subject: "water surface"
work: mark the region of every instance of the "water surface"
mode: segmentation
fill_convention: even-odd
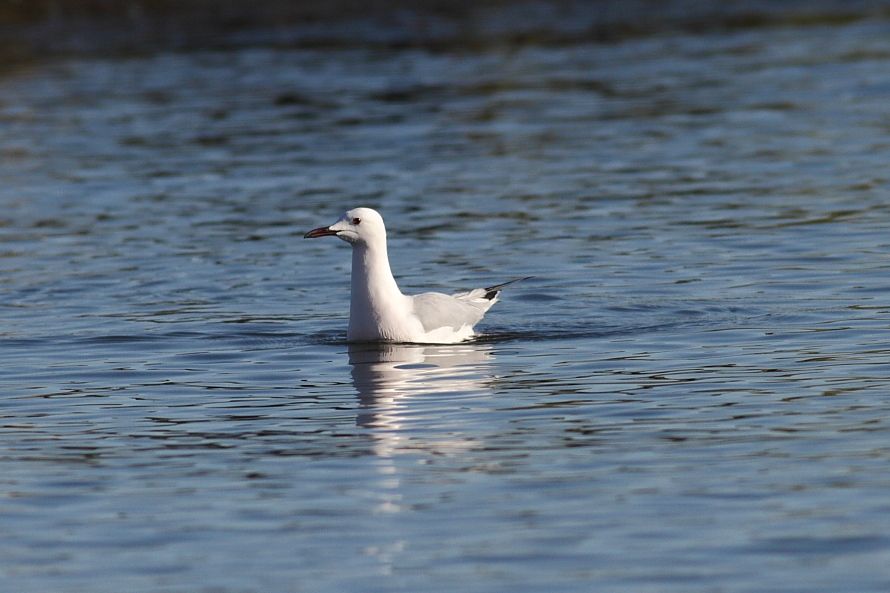
[[[0,575],[18,593],[350,591],[884,592],[890,587],[887,361],[890,313],[890,209],[888,201],[890,26],[878,20],[838,25],[652,35],[610,44],[576,43],[468,50],[254,49],[47,60],[9,71],[0,80],[0,361],[0,529]],[[302,233],[357,205],[378,207],[389,224],[392,265],[404,291],[457,290],[534,274],[535,279],[511,287],[481,326],[480,340],[454,346],[347,346],[349,247],[335,240],[302,241]]]

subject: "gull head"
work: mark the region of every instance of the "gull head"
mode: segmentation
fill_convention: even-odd
[[[367,245],[386,240],[386,233],[384,223],[381,215],[373,209],[361,207],[347,211],[332,225],[314,229],[305,234],[303,238],[316,238],[326,236],[335,236],[353,245]]]

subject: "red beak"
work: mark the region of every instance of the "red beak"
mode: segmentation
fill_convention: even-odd
[[[328,227],[320,227],[307,232],[304,236],[304,238],[315,238],[327,236],[337,236],[337,231],[332,230]]]

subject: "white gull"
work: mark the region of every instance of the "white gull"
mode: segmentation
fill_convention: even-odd
[[[347,211],[335,224],[314,229],[305,234],[304,238],[336,236],[352,245],[351,295],[350,314],[347,337],[350,342],[454,343],[463,341],[474,336],[473,327],[497,301],[501,288],[511,282],[452,295],[430,292],[414,295],[406,295],[401,292],[392,274],[387,254],[386,231],[382,216],[371,208],[358,208]]]

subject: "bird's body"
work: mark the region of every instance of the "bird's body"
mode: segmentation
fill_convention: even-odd
[[[466,340],[474,335],[473,328],[496,301],[502,285],[451,295],[431,292],[407,296],[400,291],[391,271],[387,253],[386,232],[382,217],[374,210],[367,208],[357,208],[347,212],[333,225],[312,230],[305,237],[337,236],[351,244],[353,250],[352,257],[350,316],[347,337],[350,342],[383,342],[454,343]]]

